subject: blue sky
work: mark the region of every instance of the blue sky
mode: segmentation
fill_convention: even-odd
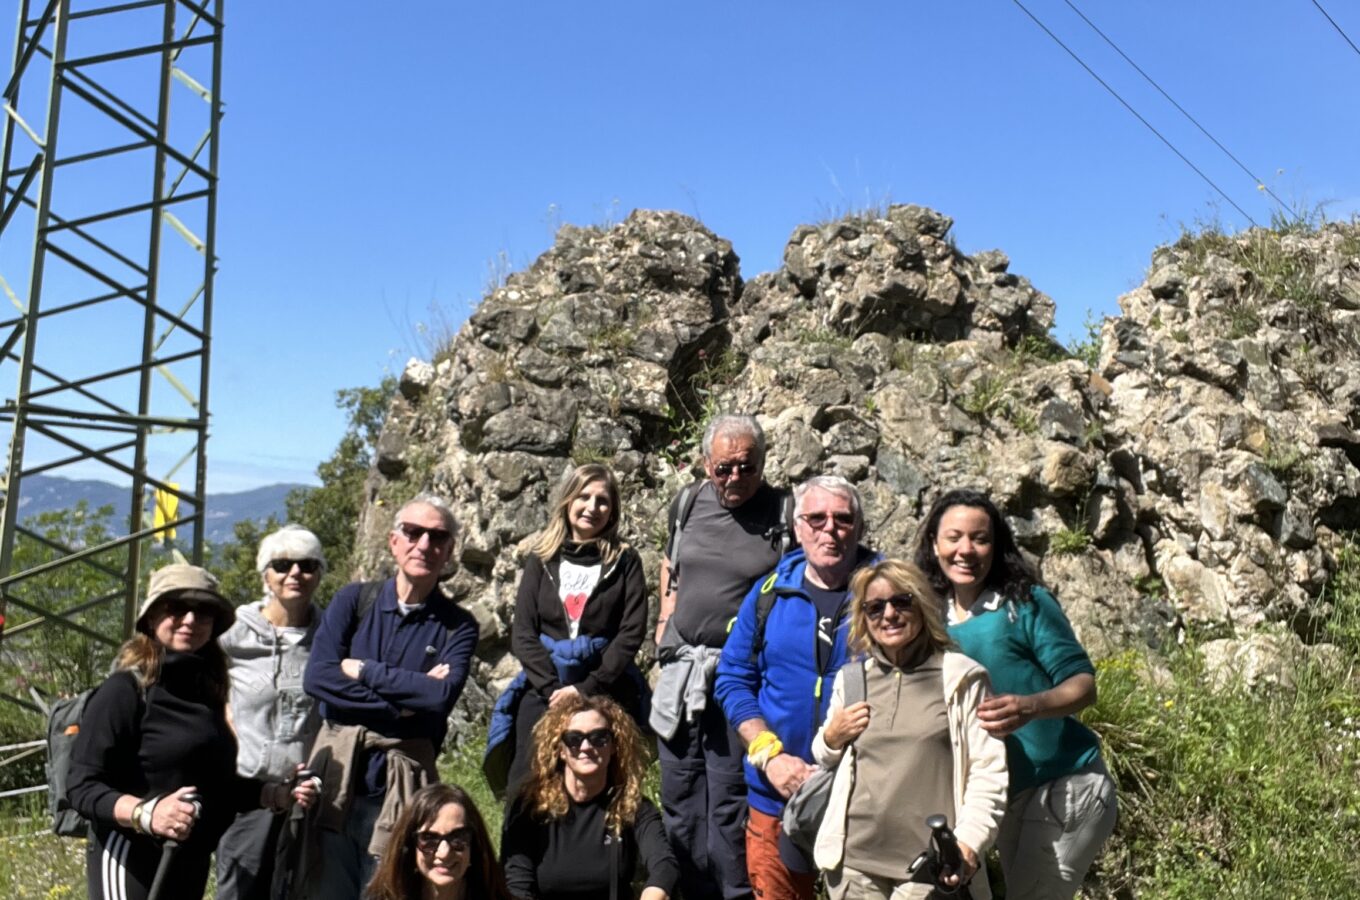
[[[958,243],[966,253],[996,247],[1057,304],[1059,337],[1079,334],[1087,312],[1113,314],[1117,297],[1140,281],[1151,251],[1187,225],[1216,217],[1231,229],[1247,223],[1010,2],[498,3],[235,2],[227,5],[217,291],[211,396],[210,491],[236,490],[272,481],[309,481],[344,429],[334,390],[375,383],[414,355],[429,356],[430,336],[458,326],[479,298],[498,258],[519,269],[549,246],[555,226],[617,220],[638,206],[690,213],[733,242],[747,277],[775,268],[796,225],[886,201],[929,205],[955,218]],[[1360,58],[1308,0],[1146,0],[1136,3],[1080,1],[1076,5],[1282,198],[1305,206],[1330,201],[1329,216],[1345,219],[1359,208]],[[1062,0],[1028,0],[1025,4],[1257,221],[1269,221],[1270,199],[1116,55]],[[1360,41],[1360,7],[1335,0],[1323,4],[1352,39]]]

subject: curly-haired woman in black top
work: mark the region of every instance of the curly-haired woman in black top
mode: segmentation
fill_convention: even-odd
[[[609,697],[573,695],[550,707],[534,729],[534,748],[531,774],[509,814],[501,851],[510,892],[522,900],[620,900],[630,896],[634,872],[640,861],[648,874],[641,900],[666,900],[673,892],[679,871],[656,808],[641,794],[645,760],[641,736],[631,717]]]

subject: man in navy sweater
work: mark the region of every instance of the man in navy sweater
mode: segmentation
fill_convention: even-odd
[[[321,864],[314,896],[330,898],[357,898],[370,878],[379,852],[406,796],[421,784],[438,780],[433,764],[446,736],[448,717],[466,681],[479,632],[474,618],[438,590],[438,581],[451,555],[456,524],[447,503],[432,495],[420,494],[398,510],[388,541],[397,569],[396,577],[382,583],[369,603],[364,604],[365,585],[357,582],[339,590],[327,608],[315,638],[304,680],[305,690],[319,701],[324,724],[313,755],[312,767],[321,766],[325,791],[319,815]]]

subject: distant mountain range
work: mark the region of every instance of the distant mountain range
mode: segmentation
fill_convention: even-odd
[[[91,509],[112,504],[119,515],[125,514],[128,501],[128,488],[97,480],[78,480],[42,475],[34,475],[23,479],[19,512],[20,519],[51,511],[73,508],[83,499]],[[283,520],[285,511],[285,498],[290,491],[308,485],[284,483],[269,485],[243,492],[208,494],[206,501],[206,540],[217,543],[232,539],[234,525],[242,520],[264,521],[272,514]]]

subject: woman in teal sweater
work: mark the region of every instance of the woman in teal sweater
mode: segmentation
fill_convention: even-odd
[[[1009,897],[1072,898],[1115,825],[1116,814],[1115,786],[1101,758],[1098,737],[1074,717],[1096,699],[1094,668],[1056,600],[1039,582],[1020,553],[1008,524],[986,494],[954,489],[933,504],[918,535],[915,560],[941,594],[949,598],[949,632],[963,653],[987,667],[996,695],[980,704],[978,716],[987,731],[1005,739],[1010,780],[1008,809],[997,842]]]

